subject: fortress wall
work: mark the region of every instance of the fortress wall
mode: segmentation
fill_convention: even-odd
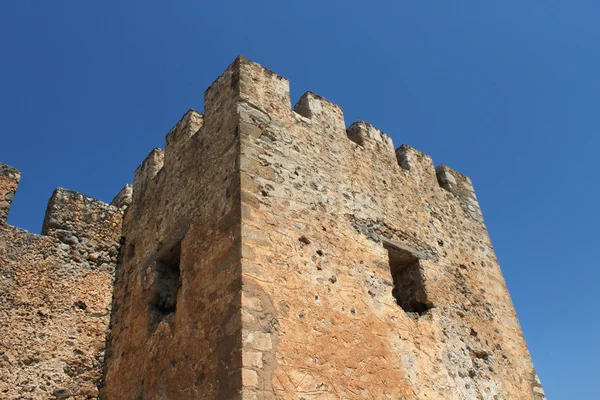
[[[98,394],[97,386],[100,381],[109,316],[114,269],[118,256],[122,211],[109,205],[72,191],[57,188],[49,202],[42,235],[33,234],[0,221],[0,337],[0,398],[61,399],[95,399]],[[7,191],[14,194],[17,183],[13,180]],[[18,171],[11,175],[18,176]]]
[[[362,120],[347,127],[340,107],[309,91],[291,109],[288,80],[240,56],[205,92],[205,113],[189,110],[166,136],[164,150],[154,148],[134,173],[133,185],[126,185],[109,205],[65,189],[57,189],[50,199],[41,235],[34,235],[6,224],[6,218],[20,175],[16,169],[0,165],[0,397],[43,399],[137,399],[426,399],[544,399],[469,178],[446,166],[435,167],[430,156],[405,144],[395,149],[390,136]]]
[[[543,396],[469,179],[445,166],[435,168],[430,157],[404,144],[395,151],[390,137],[361,120],[346,129],[341,108],[312,93],[305,94],[291,112],[286,109],[286,95],[268,96],[281,91],[270,71],[246,60],[242,70],[251,81],[262,83],[252,89],[259,101],[278,111],[273,114],[252,102],[254,97],[248,96],[251,113],[239,115],[244,128],[241,132],[243,327],[244,399],[296,398],[317,399],[362,398],[446,399],[479,398],[510,399],[539,399]],[[412,298],[397,300],[398,291]]]
[[[238,162],[239,138],[235,107],[240,81],[228,69],[205,93],[205,116],[191,109],[167,135],[165,150],[155,149],[136,170],[133,187],[133,202],[126,212],[123,228],[123,257],[118,267],[115,284],[109,349],[106,358],[105,385],[101,391],[103,399],[194,399],[233,399],[241,385],[240,240],[240,202]]]

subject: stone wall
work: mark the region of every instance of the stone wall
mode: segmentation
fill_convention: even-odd
[[[100,382],[111,301],[113,277],[119,246],[122,211],[106,204],[72,191],[57,188],[49,202],[42,235],[33,234],[0,222],[0,399],[95,399],[98,395],[97,386]],[[13,178],[7,190],[4,182],[0,181],[2,192],[14,193],[17,184]],[[18,177],[18,171],[11,169],[11,175]],[[3,166],[0,170],[5,171],[10,169]]]
[[[107,356],[105,398],[326,399],[380,398],[409,399],[540,399],[544,397],[508,294],[469,178],[443,165],[436,169],[430,157],[404,144],[395,150],[390,137],[361,120],[347,128],[340,108],[314,93],[304,94],[292,111],[287,80],[240,56],[205,93],[205,116],[190,110],[167,136],[165,153],[156,148],[136,172],[133,189],[134,200],[124,219],[125,255],[118,269],[113,310],[111,346]]]
[[[51,196],[41,235],[32,235],[4,222],[19,178],[19,171],[0,165],[0,367],[0,398],[91,398],[116,399],[451,399],[540,400],[544,397],[488,235],[470,178],[446,166],[435,167],[429,156],[405,144],[395,149],[389,136],[362,120],[347,126],[341,108],[308,91],[291,110],[288,80],[240,56],[206,91],[204,115],[190,109],[167,135],[164,149],[154,149],[135,172],[132,186],[126,186],[109,205],[61,188]]]
[[[191,109],[167,135],[165,150],[154,149],[138,169],[134,177],[132,205],[125,212],[123,231],[123,257],[117,271],[104,387],[101,391],[103,399],[234,399],[241,384],[240,250],[240,189],[238,168],[239,144],[235,114],[235,89],[228,84],[228,72],[214,83],[205,94],[205,117]]]
[[[395,151],[390,137],[360,120],[347,129],[341,108],[312,93],[306,93],[291,111],[286,82],[258,65],[247,62],[241,72],[253,86],[246,91],[250,107],[238,108],[244,129],[241,134],[242,236],[244,399],[302,398],[307,399],[391,398],[396,399],[533,399],[544,398],[496,258],[469,178],[443,165],[435,169],[430,157],[404,144]]]

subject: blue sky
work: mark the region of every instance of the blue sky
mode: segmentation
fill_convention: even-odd
[[[239,53],[290,79],[293,103],[309,89],[342,106],[348,124],[360,118],[391,134],[397,147],[404,142],[432,156],[436,164],[446,164],[472,177],[484,215],[539,374],[550,400],[597,399],[600,315],[596,296],[599,271],[598,161],[600,72],[600,1],[402,1],[204,2],[182,1],[16,1],[0,3],[0,161],[19,168],[23,175],[8,222],[39,233],[47,201],[55,187],[67,187],[108,202],[132,178],[134,170],[152,148],[163,146],[164,136],[188,108],[203,109],[203,92]]]

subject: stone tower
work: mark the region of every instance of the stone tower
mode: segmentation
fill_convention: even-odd
[[[103,379],[99,382],[101,399],[451,399],[540,400],[544,398],[469,178],[445,166],[435,167],[429,156],[404,144],[395,150],[390,137],[362,120],[347,127],[340,107],[311,92],[304,94],[292,110],[288,80],[240,56],[206,91],[204,115],[190,109],[166,137],[165,150],[155,148],[135,172],[131,200],[126,190],[107,208],[119,223],[120,251],[117,258],[110,324],[107,335]],[[56,232],[66,221],[47,216],[48,233]],[[53,235],[64,244],[63,233]]]

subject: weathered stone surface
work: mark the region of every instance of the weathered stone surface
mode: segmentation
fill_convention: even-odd
[[[122,215],[121,210],[75,192],[57,188],[49,203],[42,235],[35,235],[0,222],[0,399],[95,399],[98,395],[97,386],[101,378],[106,336],[110,312],[113,277],[118,252]]]
[[[533,367],[477,204],[469,178],[443,167],[452,183],[439,183],[430,157],[405,145],[394,151],[388,136],[362,121],[349,126],[346,140],[340,108],[313,94],[304,95],[294,109],[298,114],[279,111],[256,126],[263,130],[277,126],[269,142],[241,134],[242,232],[263,230],[269,237],[269,242],[255,240],[257,233],[241,239],[252,259],[241,258],[244,295],[242,303],[245,331],[270,335],[273,350],[262,349],[264,364],[259,368],[249,362],[243,366],[257,371],[260,381],[254,390],[258,398],[345,398],[534,399],[536,395]],[[396,282],[391,252],[408,248],[418,261],[415,271]],[[402,309],[393,291],[415,293],[410,309]],[[266,72],[255,63],[248,73],[253,81]],[[244,340],[244,349],[256,349],[254,341]],[[238,117],[246,123],[252,119],[242,113]],[[275,90],[264,87],[264,94]]]
[[[292,111],[287,80],[240,56],[205,92],[205,115],[190,109],[167,135],[165,150],[154,149],[134,174],[133,193],[126,187],[109,206],[64,189],[57,190],[50,201],[42,236],[32,235],[0,223],[1,252],[2,294],[11,301],[2,306],[2,349],[7,355],[0,367],[3,393],[34,398],[93,398],[99,395],[104,399],[544,399],[469,178],[445,166],[435,167],[429,156],[404,144],[395,150],[390,137],[362,120],[346,127],[341,108],[312,92],[304,94]],[[105,313],[93,327],[84,318],[73,332],[74,312],[82,316],[109,305],[110,266],[117,261],[103,380],[98,375],[106,330]],[[79,363],[99,361],[72,376],[64,371],[74,358],[61,339],[77,342]],[[0,194],[15,190],[15,178],[0,178]],[[29,368],[29,354],[48,362],[44,369]],[[3,326],[17,326],[18,336]]]
[[[133,186],[130,184],[126,184],[123,188],[111,202],[110,205],[114,206],[122,210],[126,209],[130,205],[132,201],[133,190]]]
[[[242,380],[251,382],[253,371],[242,371],[241,286],[240,270],[241,254],[240,180],[238,170],[239,136],[230,70],[209,88],[205,96],[206,109],[214,110],[204,116],[191,109],[168,134],[163,163],[162,151],[155,149],[138,170],[134,179],[133,201],[125,213],[123,232],[124,257],[117,271],[104,387],[101,392],[104,399],[171,398],[234,398],[238,393]]]

